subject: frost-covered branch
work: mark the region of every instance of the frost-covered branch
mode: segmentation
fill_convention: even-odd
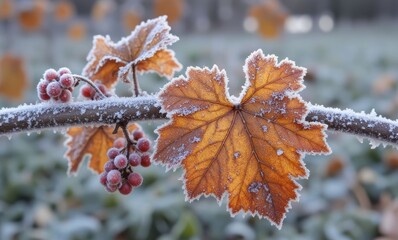
[[[75,102],[66,104],[43,103],[32,105],[25,105],[14,108],[4,109],[0,110],[0,135],[11,135],[20,132],[26,132],[37,131],[45,129],[62,128],[73,126],[85,125],[114,124],[120,122],[159,119],[166,119],[166,115],[160,112],[158,100],[153,96],[144,96],[146,97],[128,98],[123,98],[113,97],[97,101],[91,101]],[[328,130],[353,134],[362,137],[372,139],[372,143],[386,143],[394,145],[398,145],[398,122],[384,118],[375,114],[356,113],[351,110],[344,110],[322,107],[324,106],[311,106],[308,114],[306,120],[312,122],[320,122],[328,125]]]

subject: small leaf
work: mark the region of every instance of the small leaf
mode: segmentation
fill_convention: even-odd
[[[54,9],[53,15],[55,20],[58,22],[65,22],[69,20],[74,16],[75,12],[75,8],[72,2],[66,0],[63,0],[59,1],[55,4]]]
[[[18,101],[22,99],[28,86],[28,81],[24,62],[22,58],[10,54],[6,54],[0,58],[0,95],[5,96],[11,100]]]
[[[177,41],[177,37],[169,33],[170,29],[166,21],[166,17],[160,17],[140,24],[128,37],[123,39],[116,43],[112,42],[109,37],[96,36],[94,39],[94,45],[88,57],[89,62],[83,70],[83,74],[94,80],[101,80],[105,77],[104,84],[109,87],[115,84],[118,78],[128,82],[130,74],[133,66],[137,66],[138,72],[154,71],[161,75],[171,78],[175,71],[181,70],[181,64],[175,59],[173,50],[167,50],[166,47]]]
[[[116,135],[112,133],[114,129],[108,126],[101,126],[99,127],[72,127],[68,129],[67,134],[68,138],[65,142],[65,144],[68,148],[65,156],[69,162],[69,166],[68,173],[71,174],[76,173],[83,159],[86,154],[91,155],[89,166],[89,168],[98,173],[104,172],[104,164],[108,161],[107,154],[108,149],[112,147],[114,140],[119,137],[122,137],[123,135],[120,130]],[[130,124],[128,128],[130,132],[138,128],[140,128],[138,124]]]
[[[329,148],[325,140],[324,125],[303,121],[307,111],[306,105],[296,93],[303,88],[302,81],[305,69],[295,66],[293,62],[285,60],[278,64],[275,56],[265,56],[260,49],[249,56],[244,67],[246,75],[246,84],[239,98],[230,96],[227,91],[227,78],[224,71],[219,71],[216,66],[211,69],[189,68],[187,72],[187,78],[180,77],[169,83],[159,95],[163,109],[171,115],[171,121],[158,130],[159,136],[153,160],[175,170],[181,164],[186,173],[183,175],[186,198],[191,201],[203,195],[215,197],[219,202],[227,192],[229,201],[228,208],[233,215],[241,211],[268,218],[272,223],[280,227],[292,200],[297,200],[300,187],[294,179],[308,177],[308,172],[301,160],[305,153],[315,154],[329,153]]]

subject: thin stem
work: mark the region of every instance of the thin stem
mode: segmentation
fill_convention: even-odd
[[[139,85],[136,74],[136,65],[134,65],[136,64],[132,65],[132,69],[133,81],[134,91],[135,97],[139,96]]]
[[[74,102],[66,104],[43,103],[34,105],[24,105],[16,108],[0,109],[0,135],[9,135],[21,132],[39,131],[44,129],[65,128],[72,126],[110,124],[143,120],[167,119],[166,114],[161,111],[159,102],[155,96],[143,96],[132,98],[123,98],[111,97],[103,100],[95,101]],[[398,146],[398,122],[373,114],[356,113],[351,110],[345,110],[328,108],[321,106],[310,106],[308,115],[305,120],[309,122],[320,122],[327,125],[329,131],[342,132],[356,135],[356,136],[368,138],[395,146]]]
[[[101,99],[103,99],[107,98],[95,84],[89,79],[83,76],[74,74],[72,75],[76,80],[85,82],[91,86],[101,97]]]

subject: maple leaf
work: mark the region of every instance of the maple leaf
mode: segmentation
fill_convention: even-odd
[[[108,160],[107,153],[108,149],[112,147],[115,139],[123,136],[120,130],[117,134],[112,134],[114,128],[107,126],[101,126],[99,127],[72,127],[68,129],[67,134],[68,138],[65,142],[67,149],[65,156],[68,160],[69,163],[68,174],[76,173],[85,155],[87,154],[91,155],[89,166],[94,172],[100,173],[104,171],[104,165]],[[141,127],[137,124],[131,124],[127,127],[130,132]]]
[[[23,59],[17,56],[10,54],[6,54],[0,58],[0,94],[5,96],[11,100],[17,101],[21,100],[24,96],[25,91],[28,86],[28,81],[25,66]]]
[[[291,201],[298,198],[298,191],[301,187],[294,179],[308,177],[308,172],[301,160],[305,153],[317,154],[329,153],[329,147],[325,141],[324,124],[304,122],[307,109],[305,104],[297,94],[303,87],[302,83],[305,68],[296,67],[293,62],[285,60],[277,64],[277,58],[272,55],[266,56],[259,50],[251,54],[246,61],[244,68],[246,76],[246,84],[239,98],[230,96],[227,91],[227,75],[215,66],[211,69],[187,68],[187,78],[180,77],[167,84],[159,95],[163,109],[171,116],[171,121],[157,130],[159,134],[156,150],[153,157],[154,161],[164,165],[169,169],[177,169],[181,164],[185,171],[183,175],[186,198],[191,201],[203,195],[207,196],[212,195],[219,201],[228,193],[228,208],[233,215],[241,211],[267,218],[280,228]]]
[[[113,43],[109,37],[97,36],[94,37],[94,45],[88,56],[88,62],[82,74],[94,80],[101,80],[108,87],[113,86],[119,78],[128,82],[131,71],[135,65],[138,72],[150,71],[154,71],[163,76],[170,78],[174,75],[174,72],[181,69],[181,65],[176,59],[172,50],[165,49],[167,46],[177,41],[178,37],[170,34],[170,28],[166,21],[166,17],[162,16],[142,23],[126,38],[122,38],[118,43]]]

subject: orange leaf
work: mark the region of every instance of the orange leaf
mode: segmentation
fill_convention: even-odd
[[[96,1],[92,9],[91,10],[91,18],[95,21],[101,21],[105,19],[114,9],[115,8],[114,3],[113,1],[103,0],[99,0],[97,1]]]
[[[155,0],[154,3],[153,7],[154,15],[156,16],[160,16],[164,15],[168,16],[168,21],[172,24],[173,24],[180,20],[183,15],[184,5],[184,0]]]
[[[113,86],[119,78],[125,81],[129,81],[131,71],[134,66],[137,66],[137,70],[141,72],[148,71],[154,71],[161,75],[171,78],[175,71],[181,70],[181,64],[175,59],[173,50],[166,50],[166,47],[177,41],[177,37],[169,33],[170,29],[166,21],[166,17],[159,17],[140,24],[128,37],[123,39],[116,43],[112,42],[109,37],[96,36],[94,39],[94,45],[88,57],[89,61],[82,73],[93,80],[101,80],[105,77],[107,86]],[[114,74],[117,70],[118,75]],[[109,75],[106,73],[112,73]]]
[[[68,36],[71,40],[75,40],[76,41],[84,39],[86,35],[87,29],[86,31],[86,26],[84,22],[77,22],[72,24],[68,27],[67,34]]]
[[[275,0],[269,1],[263,1],[263,3],[252,5],[248,12],[248,16],[252,18],[256,22],[257,26],[257,32],[265,38],[275,38],[279,36],[283,28],[286,19],[288,15],[279,2],[279,1]]]
[[[24,97],[24,93],[28,86],[28,81],[24,62],[22,58],[10,54],[6,54],[0,58],[0,94],[5,96],[10,99],[16,101],[20,100]]]
[[[59,22],[65,22],[69,20],[74,16],[75,12],[75,8],[73,4],[73,3],[70,2],[65,0],[62,0],[55,4],[53,15],[54,15],[54,19]]]
[[[306,105],[296,93],[303,88],[302,81],[305,69],[295,66],[293,62],[285,60],[278,64],[275,56],[265,56],[260,49],[250,55],[245,63],[246,84],[239,98],[230,96],[227,91],[227,79],[224,71],[219,71],[216,66],[211,69],[189,68],[187,72],[187,78],[178,78],[169,83],[159,95],[164,110],[171,114],[171,122],[158,129],[159,137],[153,160],[175,170],[181,164],[185,171],[184,178],[184,187],[187,199],[191,201],[203,195],[213,195],[219,202],[227,192],[229,201],[228,207],[232,215],[242,211],[267,218],[274,224],[280,227],[292,200],[297,200],[300,186],[294,179],[308,177],[308,172],[301,160],[305,153],[317,154],[330,152],[325,140],[324,125],[303,121],[307,111]]]
[[[35,31],[41,28],[43,24],[44,21],[45,13],[39,4],[34,4],[29,8],[21,10],[18,14],[18,21],[23,30],[26,31],[30,32]]]
[[[13,0],[0,0],[0,20],[9,19],[12,17],[13,13],[15,8]]]
[[[68,138],[65,143],[68,148],[65,156],[69,162],[68,174],[76,173],[85,155],[87,154],[91,155],[89,166],[89,168],[98,173],[104,172],[104,164],[108,161],[107,154],[108,149],[112,147],[114,140],[118,137],[122,137],[123,135],[120,130],[117,134],[112,134],[114,128],[107,126],[102,126],[98,127],[73,127],[69,128],[67,132]],[[129,131],[133,131],[133,130],[141,127],[137,124],[130,124],[128,128]]]

